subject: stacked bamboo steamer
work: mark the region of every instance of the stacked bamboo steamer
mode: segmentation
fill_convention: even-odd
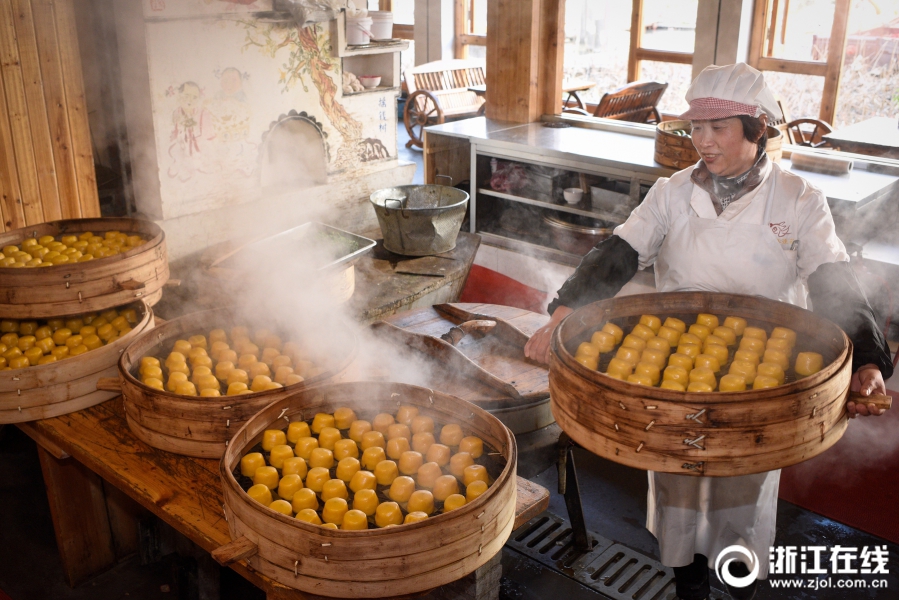
[[[694,146],[690,135],[691,129],[690,121],[680,120],[672,120],[659,123],[656,129],[655,139],[654,160],[660,164],[678,169],[684,169],[694,165],[699,159],[699,155]],[[783,133],[775,127],[769,126],[767,130],[768,136],[766,151],[770,159],[775,162],[779,162],[782,157]],[[686,132],[686,135],[677,135],[678,131]]]
[[[344,598],[377,598],[411,595],[455,581],[482,566],[501,550],[512,530],[515,515],[517,450],[513,436],[495,416],[458,398],[416,386],[386,382],[352,382],[307,388],[271,404],[251,419],[233,436],[220,464],[224,495],[224,508],[233,542],[212,554],[224,565],[244,557],[253,569],[289,587],[319,595]],[[266,429],[286,429],[290,421],[309,420],[318,412],[332,413],[338,406],[351,408],[360,415],[395,411],[399,405],[416,406],[421,414],[438,422],[459,422],[470,435],[476,435],[502,455],[505,467],[483,495],[462,507],[413,524],[359,531],[331,530],[280,514],[249,498],[232,475],[243,454],[258,443]]]
[[[852,346],[845,334],[836,325],[796,306],[757,297],[697,292],[648,294],[611,299],[582,307],[569,316],[553,334],[550,382],[552,410],[560,427],[575,441],[596,454],[628,466],[655,471],[698,476],[731,476],[762,472],[784,467],[812,458],[837,442],[847,427],[848,417],[845,407],[851,375]],[[588,368],[574,360],[575,348],[605,323],[611,321],[627,329],[638,322],[641,315],[672,316],[687,320],[699,313],[744,317],[751,325],[768,328],[785,325],[798,333],[797,347],[824,355],[824,369],[802,379],[788,378],[784,385],[766,389],[731,392],[689,393],[627,383]]]
[[[116,363],[127,346],[143,332],[154,327],[154,318],[150,305],[158,301],[169,275],[164,236],[160,228],[151,222],[124,218],[94,218],[50,222],[0,234],[0,246],[18,245],[27,239],[49,235],[78,234],[90,231],[96,234],[114,230],[143,237],[146,242],[121,254],[86,262],[70,263],[49,268],[0,268],[0,319],[42,320],[80,315],[130,305],[138,311],[138,321],[127,334],[106,345],[83,354],[45,365],[38,365],[2,372],[0,379],[0,423],[15,423],[57,416],[86,408],[115,397],[117,392],[98,389],[98,379],[116,375]]]
[[[101,388],[122,393],[127,423],[136,437],[150,446],[173,453],[202,458],[221,458],[232,435],[249,419],[264,407],[304,387],[339,379],[356,356],[356,337],[348,327],[336,321],[329,333],[329,344],[339,349],[330,356],[324,372],[300,383],[277,389],[236,396],[206,397],[186,396],[152,388],[142,383],[137,375],[141,357],[146,356],[165,356],[175,340],[244,322],[238,308],[220,308],[193,313],[170,321],[136,338],[120,357],[117,378],[101,381]],[[260,323],[269,326],[273,323]]]

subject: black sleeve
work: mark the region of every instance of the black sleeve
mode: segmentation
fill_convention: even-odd
[[[551,315],[559,306],[565,306],[573,309],[596,301],[613,297],[634,275],[638,269],[638,253],[623,239],[615,234],[598,244],[585,255],[571,277],[566,281],[558,292],[558,298],[552,301],[548,307],[548,311]]]
[[[844,330],[854,346],[852,369],[854,373],[860,366],[871,363],[878,366],[885,380],[893,375],[893,366],[888,345],[881,331],[876,324],[874,312],[867,299],[858,279],[849,262],[824,263],[807,279],[813,310],[816,314],[832,321]]]

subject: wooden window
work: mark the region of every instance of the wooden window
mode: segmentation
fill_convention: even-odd
[[[454,39],[454,49],[455,57],[460,59],[469,58],[469,46],[487,46],[487,40],[486,34],[487,28],[487,0],[455,0]]]
[[[589,81],[597,84],[593,89],[578,94],[587,104],[587,110],[592,111],[602,94],[638,80],[651,80],[668,83],[669,87],[660,100],[659,108],[662,113],[677,114],[687,109],[683,96],[692,78],[693,51],[698,8],[698,0],[633,0],[626,2],[619,0],[567,0],[565,7],[565,45],[564,72],[566,81]]]
[[[819,21],[823,11],[832,11],[832,22],[824,12],[824,18],[832,23],[829,31],[820,31],[810,39],[803,39],[803,34],[808,38],[810,29],[807,19],[797,19],[795,8],[791,12],[789,0],[755,0],[749,56],[749,64],[759,70],[789,75],[773,77],[772,88],[781,90],[796,89],[807,90],[821,99],[817,117],[829,123],[834,123],[847,36],[847,26],[851,0],[822,0],[814,5]],[[797,107],[784,102],[789,118],[814,117],[814,114],[797,114]],[[827,37],[827,43],[822,46],[819,42],[821,37]]]

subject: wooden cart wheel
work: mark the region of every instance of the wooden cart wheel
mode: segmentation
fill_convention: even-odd
[[[790,121],[786,126],[793,144],[803,146],[816,148],[821,147],[831,147],[827,141],[822,139],[823,136],[832,132],[832,127],[825,122],[818,119],[808,118],[801,118]],[[801,125],[812,125],[813,129],[803,129]]]
[[[417,90],[407,98],[404,110],[404,123],[410,139],[406,144],[407,149],[413,146],[423,148],[423,128],[428,125],[441,124],[445,122],[445,116],[436,97],[427,90]]]

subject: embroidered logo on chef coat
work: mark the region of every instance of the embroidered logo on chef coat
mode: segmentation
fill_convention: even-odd
[[[779,238],[782,238],[790,234],[790,226],[783,221],[777,223],[769,223],[769,226],[774,234]]]

